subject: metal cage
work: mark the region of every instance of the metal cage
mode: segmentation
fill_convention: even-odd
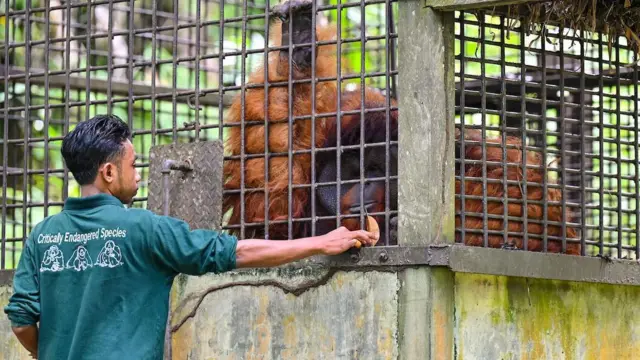
[[[456,12],[456,73],[457,79],[456,128],[466,136],[459,137],[456,144],[460,149],[457,178],[465,189],[460,191],[457,210],[458,228],[458,241],[465,239],[480,246],[534,248],[538,250],[634,259],[639,259],[638,224],[640,213],[638,193],[638,68],[636,55],[623,37],[608,39],[605,35],[550,25],[538,26],[534,33],[527,32],[522,18],[510,18],[505,15],[479,11],[474,13]]]
[[[258,236],[277,238],[271,227],[283,225],[282,238],[316,234],[349,221],[351,227],[365,226],[365,214],[377,215],[384,230],[382,246],[395,246],[397,218],[392,157],[402,143],[392,138],[395,105],[397,68],[396,0],[314,1],[311,25],[336,25],[335,40],[313,42],[312,55],[328,44],[337,48],[336,77],[318,77],[317,60],[312,61],[311,75],[301,80],[290,70],[281,83],[249,83],[252,74],[267,74],[269,57],[305,47],[304,43],[277,47],[269,44],[274,3],[250,0],[215,1],[211,0],[159,1],[144,0],[74,1],[11,0],[3,2],[0,51],[2,79],[2,191],[1,270],[16,267],[24,239],[38,221],[61,210],[65,197],[79,195],[79,186],[65,169],[59,150],[62,138],[78,123],[97,114],[112,113],[126,120],[133,131],[143,181],[131,207],[146,207],[149,149],[152,145],[241,137],[239,153],[228,153],[224,160],[239,161],[240,185],[224,192],[225,197],[239,196],[240,214],[234,224],[226,213],[222,228],[243,237]],[[456,241],[470,245],[639,259],[638,222],[640,215],[638,185],[638,68],[624,38],[608,39],[604,36],[546,25],[542,28],[544,35],[526,33],[519,20],[499,13],[456,12],[455,29],[456,99]],[[338,93],[335,112],[305,111],[298,117],[295,96],[287,96],[287,118],[281,121],[241,119],[237,122],[228,122],[234,103],[244,110],[251,90],[287,89],[290,95],[299,85],[335,82]],[[289,175],[285,191],[289,206],[276,214],[264,207],[258,209],[264,215],[249,218],[247,200],[260,193],[268,204],[276,186],[250,186],[247,165],[261,159],[263,184],[279,173],[267,164],[279,158],[286,160],[286,174],[291,174],[299,156],[311,157],[301,182]],[[328,185],[338,206],[324,215],[318,211],[318,188]],[[369,208],[363,199],[368,183],[384,183],[379,209]],[[312,146],[294,149],[296,124],[311,123]],[[322,135],[336,138],[336,144],[315,146],[317,125],[330,118],[338,125]],[[246,138],[251,126],[268,125],[261,139],[263,151],[250,151]],[[281,139],[289,145],[285,151],[271,151],[264,146],[278,130],[278,122],[289,127]],[[337,162],[332,181],[318,181],[320,157]],[[384,140],[369,142],[367,120],[379,115]],[[354,212],[343,211],[344,193],[354,184],[360,185]],[[353,117],[362,129],[352,143],[344,144],[342,131]],[[291,204],[299,190],[309,198],[298,214]],[[368,94],[377,93],[384,101],[372,104]],[[378,176],[368,178],[369,167],[379,166]],[[315,109],[320,101],[311,93],[310,106]],[[380,150],[371,160],[363,155],[376,148]],[[360,105],[344,110],[352,102]]]
[[[253,87],[247,84],[251,73],[264,66],[270,53],[279,51],[268,44],[269,26],[274,17],[269,11],[276,3],[257,0],[219,2],[214,0],[160,1],[67,1],[12,0],[3,2],[2,47],[0,52],[4,114],[2,124],[2,241],[0,270],[16,267],[24,240],[34,226],[47,216],[60,212],[66,196],[79,196],[79,186],[64,166],[60,151],[62,138],[78,123],[97,114],[112,113],[127,121],[134,134],[133,143],[140,159],[138,165],[142,178],[139,191],[131,206],[146,207],[149,147],[160,144],[227,139],[230,129],[241,124],[223,124],[229,108],[242,91]],[[315,20],[319,26],[328,23],[338,24],[335,45],[340,48],[341,65],[347,62],[352,72],[343,72],[335,79],[343,90],[363,85],[379,88],[387,95],[395,92],[396,63],[393,0],[343,3],[333,1],[317,2]],[[236,226],[223,223],[223,230],[240,232],[240,237],[253,228],[269,224],[242,222]],[[266,152],[260,157],[271,158],[279,155]],[[255,190],[242,188],[243,195]],[[386,210],[386,221],[394,214]],[[285,222],[292,224],[290,216]]]

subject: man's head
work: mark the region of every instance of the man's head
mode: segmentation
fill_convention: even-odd
[[[118,117],[114,115],[97,115],[89,120],[81,123],[63,139],[62,152],[66,165],[80,186],[93,185],[102,192],[112,194],[124,203],[129,203],[137,193],[140,177],[135,166],[136,157],[131,140],[131,132],[127,125]]]

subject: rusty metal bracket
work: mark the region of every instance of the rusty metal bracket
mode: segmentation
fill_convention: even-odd
[[[161,173],[163,174],[163,215],[169,216],[170,190],[170,181],[169,175],[172,170],[176,170],[181,171],[185,173],[193,171],[192,161],[188,158],[181,163],[171,159],[164,159]]]

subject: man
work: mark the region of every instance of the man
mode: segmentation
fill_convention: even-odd
[[[81,198],[67,198],[61,213],[48,217],[34,228],[26,242],[14,279],[14,293],[5,309],[15,334],[21,343],[33,356],[50,359],[162,359],[164,331],[167,319],[169,293],[174,277],[180,273],[195,275],[226,272],[236,268],[277,266],[317,254],[335,255],[346,251],[359,241],[366,246],[374,243],[379,235],[363,231],[349,231],[342,227],[326,235],[289,241],[241,240],[220,232],[200,229],[190,230],[185,222],[141,209],[126,208],[136,194],[140,177],[135,167],[136,156],[131,141],[131,131],[119,117],[100,115],[80,124],[63,139],[62,152],[66,165],[81,187]]]

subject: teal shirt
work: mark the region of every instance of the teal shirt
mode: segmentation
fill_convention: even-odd
[[[39,323],[39,359],[163,359],[164,332],[167,320],[169,293],[175,276],[180,273],[199,275],[210,272],[221,273],[235,268],[237,238],[220,232],[199,229],[191,231],[185,222],[170,217],[160,216],[146,210],[125,208],[118,199],[109,195],[102,194],[83,198],[68,198],[61,213],[46,218],[34,228],[26,242],[14,279],[14,293],[4,310],[14,327]]]

